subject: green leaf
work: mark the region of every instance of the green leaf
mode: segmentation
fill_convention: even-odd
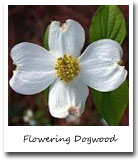
[[[128,88],[127,81],[125,81],[119,88],[114,91],[110,92],[100,92],[93,89],[92,90],[94,101],[99,112],[102,115],[109,125],[113,125],[114,126],[119,124],[121,117],[122,117],[127,105],[128,101]]]
[[[48,103],[49,93],[49,86],[48,88],[44,90],[44,97],[45,103],[48,107]]]
[[[117,40],[121,45],[126,35],[126,26],[124,17],[118,6],[112,5],[107,5],[99,7],[92,19],[91,25],[90,28],[90,41],[91,43],[97,40],[102,39],[110,39],[115,40]],[[122,116],[123,116],[126,107],[128,102],[128,95],[129,91],[128,90],[127,79],[119,88],[111,92],[100,92],[93,89],[92,90],[94,102],[99,112],[109,125],[118,125]]]
[[[44,47],[48,50],[49,50],[48,41],[49,30],[49,26],[51,25],[48,25],[45,31],[44,38]]]
[[[115,40],[121,44],[122,44],[123,41],[126,35],[126,26],[124,17],[122,13],[118,7],[119,6],[113,5],[107,5],[99,7],[99,8],[94,15],[91,22],[90,31],[90,42],[93,42],[100,39],[111,39]]]
[[[48,25],[45,31],[44,38],[44,46],[48,51],[49,49],[48,42],[49,30],[49,26],[51,25]],[[45,103],[48,107],[48,99],[49,91],[49,87],[45,89],[44,92],[44,97]]]

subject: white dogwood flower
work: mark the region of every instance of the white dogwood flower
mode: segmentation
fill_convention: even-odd
[[[49,109],[52,116],[59,118],[66,118],[69,114],[74,115],[83,113],[87,96],[88,96],[88,86],[95,89],[99,91],[106,92],[114,90],[122,84],[126,78],[127,72],[124,67],[119,65],[120,64],[123,53],[121,46],[115,41],[109,39],[105,39],[99,40],[89,45],[86,49],[82,55],[80,55],[85,39],[85,35],[84,30],[81,25],[77,22],[73,20],[68,20],[63,24],[57,21],[53,21],[50,26],[49,31],[49,37],[48,41],[49,45],[49,51],[42,47],[38,45],[32,43],[24,42],[18,44],[13,47],[11,51],[11,57],[14,63],[17,67],[10,81],[10,85],[12,89],[18,93],[25,95],[32,95],[40,92],[46,89],[50,84],[49,97]]]

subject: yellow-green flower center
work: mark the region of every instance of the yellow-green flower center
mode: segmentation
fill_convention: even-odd
[[[64,82],[69,83],[71,81],[77,76],[80,69],[79,65],[78,60],[71,55],[68,55],[64,54],[63,57],[58,58],[56,62],[55,66],[57,77],[58,77]]]

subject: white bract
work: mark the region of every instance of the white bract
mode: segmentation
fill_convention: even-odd
[[[82,55],[80,55],[82,49],[85,41],[85,35],[84,30],[81,25],[77,22],[73,20],[67,20],[65,24],[61,24],[57,21],[53,21],[50,26],[49,31],[49,37],[48,41],[49,47],[49,51],[42,47],[38,45],[26,42],[19,43],[12,48],[11,53],[11,57],[14,63],[17,67],[10,81],[10,85],[12,89],[18,93],[25,95],[32,95],[40,92],[46,89],[50,84],[49,97],[49,109],[52,116],[59,118],[64,118],[71,114],[72,115],[78,115],[83,113],[85,105],[86,99],[89,93],[88,86],[95,89],[99,91],[106,92],[114,90],[122,84],[126,78],[127,72],[124,67],[119,65],[120,64],[123,53],[121,46],[115,41],[109,39],[105,39],[99,40],[89,45],[86,49]]]

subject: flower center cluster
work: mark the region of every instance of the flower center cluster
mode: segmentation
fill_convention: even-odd
[[[58,78],[59,76],[61,80],[67,83],[68,83],[74,79],[78,74],[79,70],[80,70],[78,60],[75,58],[71,56],[73,55],[68,55],[64,54],[63,57],[58,58],[55,66],[56,71]]]

